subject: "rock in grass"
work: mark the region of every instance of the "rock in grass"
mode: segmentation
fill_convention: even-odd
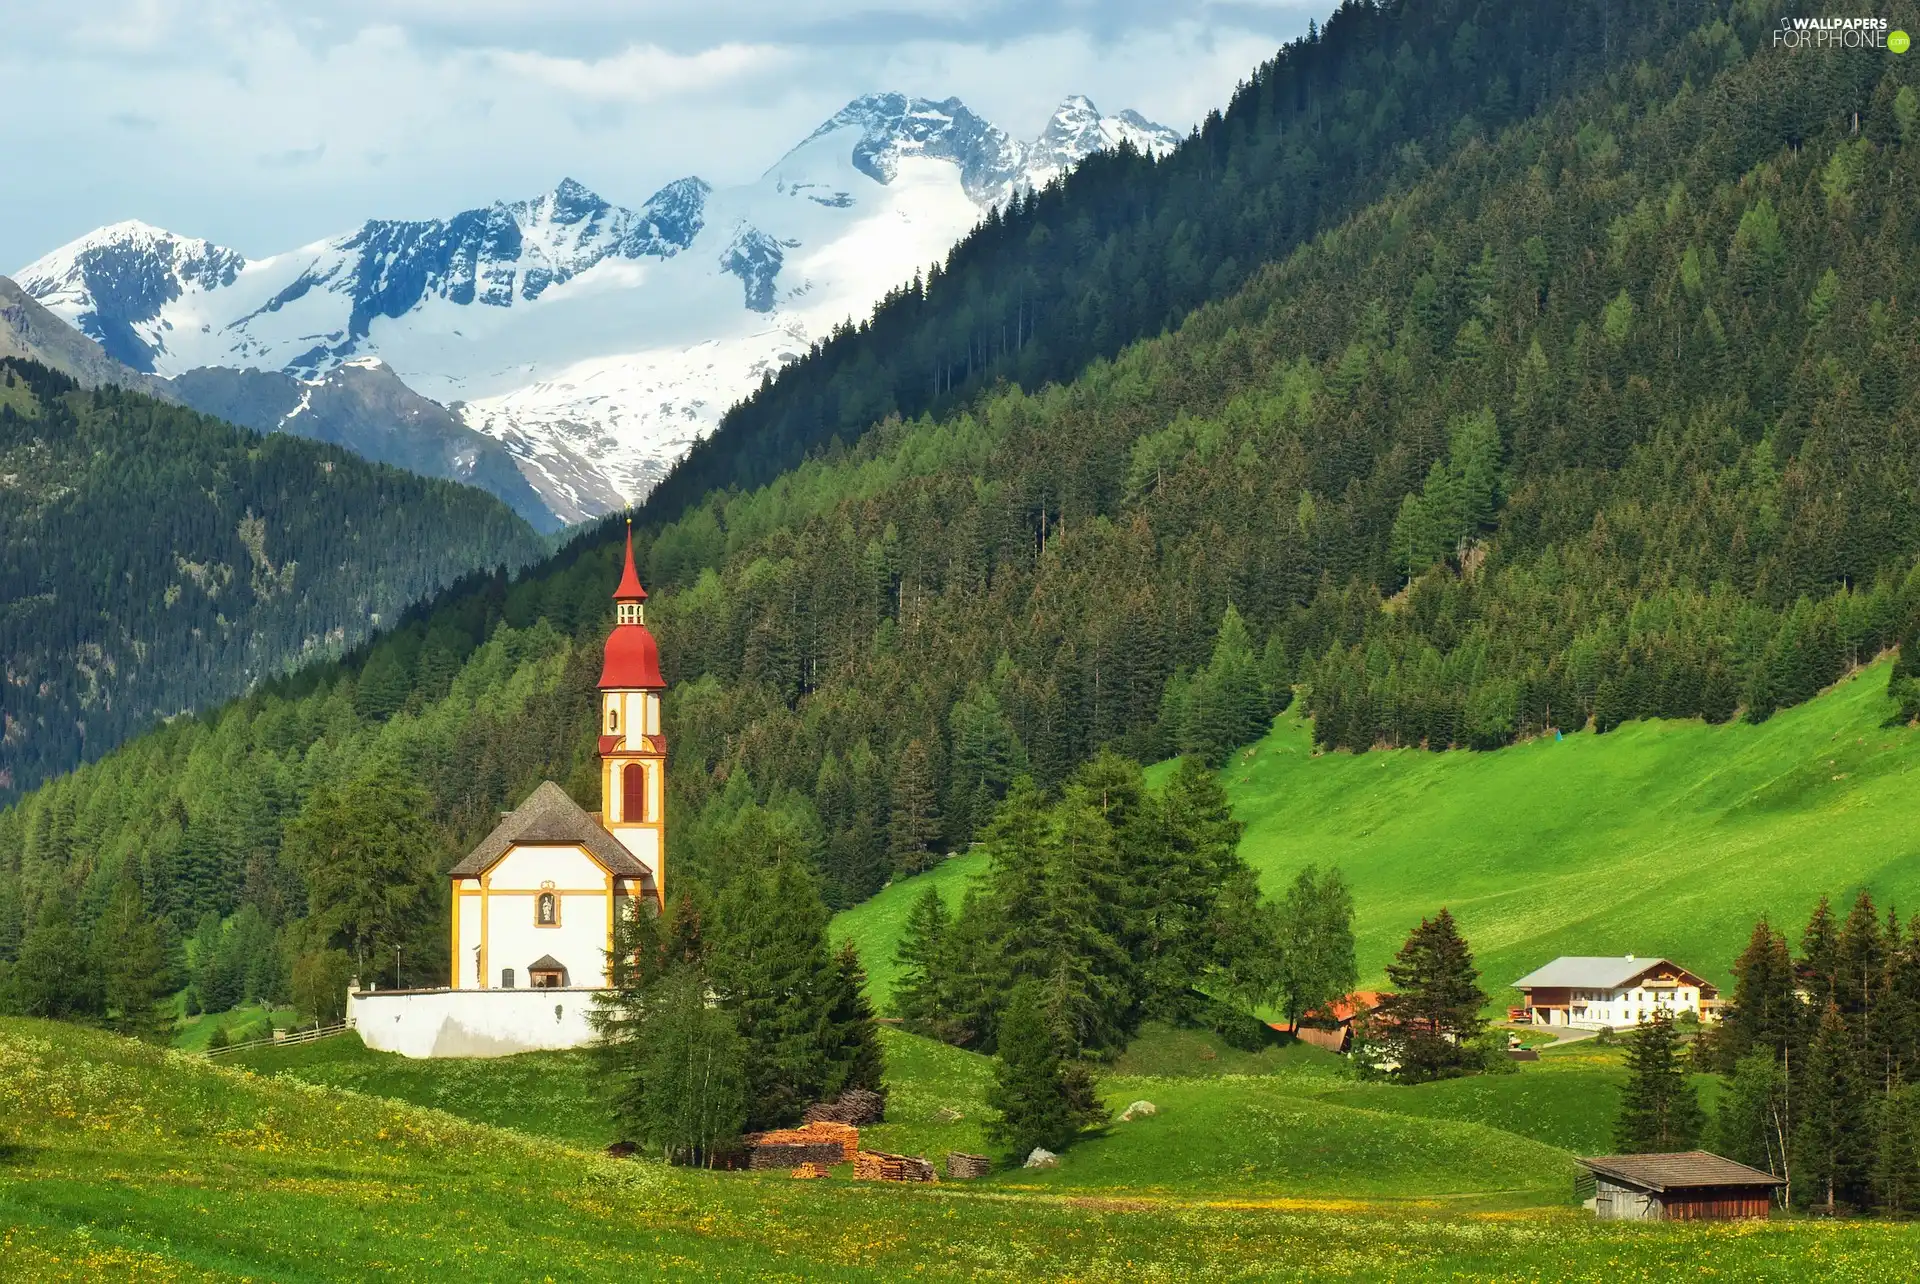
[[[1059,1157],[1053,1152],[1049,1151],[1042,1147],[1035,1147],[1030,1153],[1022,1167],[1027,1169],[1046,1168],[1057,1168],[1059,1164]]]
[[[1152,1102],[1145,1100],[1139,1100],[1130,1104],[1120,1117],[1122,1122],[1129,1122],[1135,1119],[1150,1116],[1157,1114],[1157,1108]]]
[[[950,1106],[944,1106],[935,1112],[934,1117],[937,1122],[946,1123],[957,1122],[965,1117],[962,1111]]]

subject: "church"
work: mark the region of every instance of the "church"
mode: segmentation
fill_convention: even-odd
[[[503,1055],[522,1051],[578,1046],[593,1037],[588,1017],[593,993],[606,987],[616,920],[624,915],[664,908],[666,869],[665,783],[666,743],[661,721],[664,689],[657,644],[644,623],[646,593],[636,572],[629,524],[622,576],[613,594],[615,623],[606,641],[598,687],[598,749],[603,809],[588,813],[552,781],[544,782],[450,870],[449,984],[445,989],[352,993],[347,1017],[368,1046],[418,1057]]]

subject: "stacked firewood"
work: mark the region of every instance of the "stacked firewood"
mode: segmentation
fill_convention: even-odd
[[[854,1158],[854,1177],[858,1180],[905,1182],[937,1182],[938,1178],[930,1161],[918,1156],[905,1156],[883,1152],[859,1151]]]
[[[883,1121],[885,1100],[878,1094],[865,1089],[854,1088],[844,1092],[837,1101],[815,1103],[807,1108],[804,1118],[809,1122],[836,1122],[859,1126]]]
[[[968,1179],[987,1176],[991,1170],[991,1160],[986,1156],[957,1152],[949,1152],[947,1159],[947,1174],[950,1179]]]
[[[827,1169],[815,1163],[803,1163],[792,1171],[791,1177],[795,1179],[820,1179],[828,1176]]]
[[[849,1125],[830,1122],[814,1122],[797,1129],[784,1129],[746,1135],[742,1140],[749,1149],[748,1167],[756,1170],[792,1168],[805,1162],[827,1166],[852,1161],[858,1151],[859,1130]]]

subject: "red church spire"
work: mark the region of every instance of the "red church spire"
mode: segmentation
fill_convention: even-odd
[[[632,601],[646,601],[647,595],[639,580],[633,555],[631,525],[631,518],[628,517],[625,554],[625,564],[622,577],[613,595],[615,602]]]
[[[616,622],[605,643],[603,668],[598,684],[601,689],[663,689],[665,684],[660,671],[657,644],[644,623],[643,604],[647,595],[638,578],[632,550],[631,523],[629,518],[624,570],[621,580],[613,595],[616,605]]]

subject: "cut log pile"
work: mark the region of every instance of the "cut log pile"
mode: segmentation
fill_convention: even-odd
[[[947,1157],[947,1176],[953,1179],[969,1179],[987,1176],[991,1170],[991,1161],[989,1157],[961,1152],[950,1152]]]
[[[807,1122],[835,1122],[859,1126],[883,1122],[885,1099],[878,1094],[864,1089],[855,1088],[843,1093],[837,1101],[815,1103],[807,1108],[804,1117]]]
[[[859,1129],[842,1123],[814,1122],[797,1129],[776,1130],[750,1135],[742,1139],[749,1148],[749,1168],[757,1170],[790,1168],[809,1163],[826,1166],[853,1161],[858,1150]]]
[[[827,1169],[817,1164],[811,1163],[803,1163],[792,1171],[791,1176],[795,1179],[820,1179],[828,1176]]]
[[[844,1149],[838,1142],[814,1140],[806,1142],[757,1142],[751,1148],[748,1167],[752,1170],[765,1170],[792,1169],[808,1163],[827,1166],[844,1162]]]
[[[938,1178],[930,1161],[918,1156],[905,1156],[883,1152],[859,1151],[854,1158],[854,1176],[856,1180],[866,1180],[904,1182],[937,1182]]]

